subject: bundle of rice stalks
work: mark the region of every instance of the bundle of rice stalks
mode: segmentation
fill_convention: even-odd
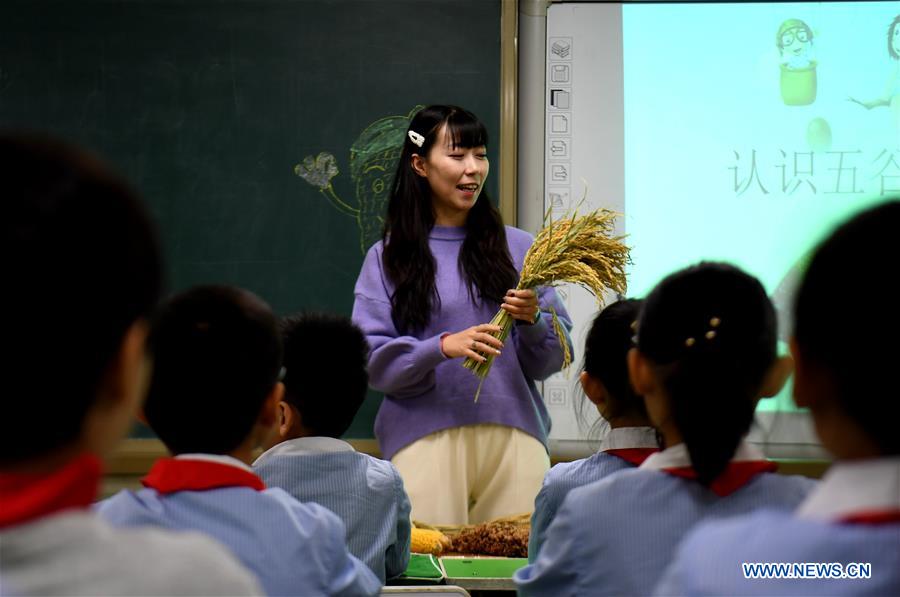
[[[554,222],[550,218],[550,211],[545,216],[545,226],[538,234],[525,257],[517,289],[534,289],[539,286],[550,286],[565,282],[579,284],[594,295],[600,308],[606,289],[624,295],[626,288],[625,266],[630,263],[629,248],[622,242],[623,236],[613,236],[616,213],[605,209],[598,209],[583,216],[573,215]],[[481,387],[493,363],[495,354],[487,353],[485,362],[467,358],[462,365],[481,379],[475,398],[477,402]],[[562,348],[564,356],[563,369],[571,364],[572,356],[556,311],[551,307],[547,307],[552,316],[553,327]],[[507,339],[514,323],[513,317],[501,308],[490,323],[500,327],[502,331],[492,334],[503,342]]]

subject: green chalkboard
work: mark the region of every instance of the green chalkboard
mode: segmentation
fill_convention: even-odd
[[[317,1],[313,0],[5,0],[0,3],[0,127],[44,130],[91,148],[111,161],[144,195],[158,221],[167,258],[170,289],[179,290],[198,283],[233,283],[259,293],[281,314],[312,308],[350,314],[355,281],[366,245],[378,237],[378,217],[391,163],[390,137],[416,104],[459,103],[480,115],[494,140],[499,139],[500,47],[500,0]],[[371,396],[347,436],[369,439],[379,399]],[[496,175],[487,189],[497,199]],[[488,154],[497,165],[496,142]]]

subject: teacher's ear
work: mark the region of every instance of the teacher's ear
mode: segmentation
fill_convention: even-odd
[[[425,159],[421,155],[417,154],[412,154],[411,159],[411,165],[414,171],[420,176],[424,178],[427,177],[427,163]]]

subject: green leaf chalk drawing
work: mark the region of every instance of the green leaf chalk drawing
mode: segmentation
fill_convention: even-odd
[[[294,167],[295,174],[320,191],[338,211],[355,219],[359,230],[360,251],[364,254],[370,246],[381,238],[384,213],[390,192],[391,183],[404,142],[404,137],[411,119],[423,106],[417,105],[406,116],[390,116],[379,119],[366,127],[352,145],[349,152],[350,174],[355,190],[355,203],[348,202],[339,197],[332,184],[332,180],[340,173],[336,159],[333,154],[324,151],[315,156],[307,156]]]

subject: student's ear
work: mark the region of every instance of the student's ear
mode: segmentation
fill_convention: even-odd
[[[123,402],[122,407],[129,409],[129,416],[134,417],[138,414],[146,392],[150,376],[150,364],[146,354],[146,341],[149,330],[148,324],[142,319],[132,324],[123,337],[118,351],[110,363],[99,385],[98,400],[108,406],[115,406]]]
[[[652,393],[656,385],[654,376],[649,362],[635,347],[629,350],[627,359],[628,363],[629,377],[635,393],[641,396],[646,396]]]
[[[283,439],[289,439],[295,426],[299,424],[300,416],[290,404],[283,400],[278,403],[279,414],[278,429],[279,436]]]
[[[88,450],[103,455],[113,448],[128,431],[143,401],[149,381],[151,366],[146,354],[145,345],[149,327],[145,320],[138,320],[130,326],[123,337],[118,350],[105,371],[98,388],[96,399],[84,421],[82,438]]]
[[[284,386],[282,382],[276,382],[266,399],[260,412],[259,418],[259,422],[265,426],[270,427],[274,427],[278,425],[279,421],[279,404],[282,400],[284,395]]]
[[[427,177],[427,165],[425,159],[421,155],[417,154],[413,154],[411,157],[411,165],[414,171],[417,174],[422,177]]]
[[[766,373],[760,392],[760,396],[766,398],[773,397],[779,393],[794,370],[794,360],[787,354],[777,358]]]
[[[582,387],[586,396],[590,402],[597,406],[598,410],[602,410],[606,408],[609,396],[607,391],[602,382],[583,370],[579,376]]]

